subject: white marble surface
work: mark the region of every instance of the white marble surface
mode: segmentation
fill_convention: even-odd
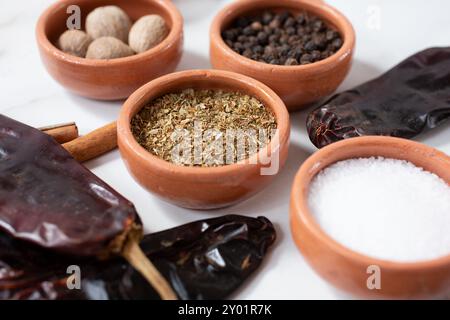
[[[305,112],[292,114],[292,142],[286,167],[271,186],[253,198],[234,207],[212,212],[200,212],[182,209],[160,201],[137,185],[128,174],[117,151],[111,153],[87,164],[94,172],[135,203],[148,232],[161,230],[194,220],[233,213],[252,216],[265,215],[275,223],[278,233],[278,240],[260,270],[234,297],[242,299],[305,299],[316,298],[329,299],[342,298],[310,269],[294,246],[288,226],[288,204],[290,187],[294,174],[307,156],[315,150],[307,137],[305,129]],[[83,134],[115,119],[122,102],[98,102],[79,97],[64,90],[48,75],[40,61],[35,43],[34,30],[38,16],[53,0],[21,0],[9,1],[1,0],[0,8],[0,112],[31,125],[39,126],[75,120]],[[354,65],[349,76],[339,90],[346,89],[377,76],[411,54],[429,46],[444,46],[450,44],[449,32],[450,28],[450,1],[430,0],[327,0],[345,14],[353,23],[357,33],[357,49]],[[208,27],[215,13],[229,0],[175,0],[185,17],[185,51],[179,69],[209,68],[208,53]],[[450,127],[448,123],[441,128],[418,138],[422,142],[435,147],[450,154]],[[377,25],[376,13],[379,13],[379,29]]]

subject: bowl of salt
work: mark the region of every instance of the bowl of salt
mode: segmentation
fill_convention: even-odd
[[[450,157],[435,149],[413,141],[390,137],[357,137],[334,143],[318,151],[303,163],[295,178],[291,192],[290,223],[294,240],[305,259],[320,276],[336,288],[355,297],[390,299],[425,299],[450,297],[450,197]]]

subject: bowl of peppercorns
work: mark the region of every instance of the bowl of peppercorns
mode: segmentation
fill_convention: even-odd
[[[212,24],[210,32],[210,58],[213,68],[237,72],[252,77],[271,87],[283,100],[290,111],[299,110],[333,93],[342,82],[348,73],[351,65],[355,44],[355,32],[349,20],[335,9],[321,1],[299,0],[241,0],[231,4],[218,13]]]

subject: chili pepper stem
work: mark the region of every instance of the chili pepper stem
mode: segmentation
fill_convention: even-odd
[[[122,252],[123,257],[138,271],[144,276],[157,292],[163,300],[178,300],[177,296],[167,281],[145,255],[142,251],[137,241],[131,237],[127,242]]]

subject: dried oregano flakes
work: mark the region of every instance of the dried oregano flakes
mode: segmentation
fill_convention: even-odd
[[[277,125],[273,112],[264,106],[264,104],[254,97],[243,93],[218,90],[201,90],[187,89],[180,92],[163,95],[142,108],[133,118],[131,122],[132,133],[139,144],[153,154],[165,160],[179,165],[208,167],[231,164],[247,158],[266,146],[274,135]]]

